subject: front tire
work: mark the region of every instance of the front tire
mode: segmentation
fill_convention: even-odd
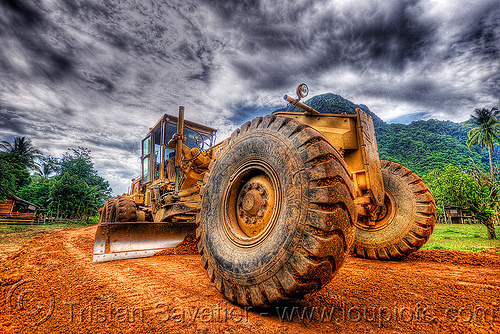
[[[128,222],[137,220],[137,207],[134,201],[130,196],[123,195],[119,196],[115,199],[111,209],[109,221],[114,222]]]
[[[433,196],[423,181],[412,171],[396,163],[381,160],[382,175],[386,192],[385,205],[379,216],[368,225],[365,218],[360,217],[356,225],[357,229],[353,249],[353,253],[359,257],[388,260],[401,258],[421,248],[427,241],[433,231],[436,220],[436,208]]]
[[[304,124],[287,117],[271,115],[257,118],[245,124],[233,134],[211,165],[205,179],[197,222],[198,248],[202,256],[202,262],[210,279],[224,296],[232,302],[245,306],[249,305],[261,307],[316,291],[328,283],[342,264],[353,242],[356,216],[353,185],[343,159],[319,132]]]
[[[103,208],[100,209],[99,216],[99,223],[109,222],[111,218],[111,212],[115,199],[113,198],[109,198],[111,199],[107,199],[103,207]]]

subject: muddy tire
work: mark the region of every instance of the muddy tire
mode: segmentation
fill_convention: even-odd
[[[211,164],[205,178],[197,221],[198,249],[202,256],[203,265],[216,288],[229,300],[240,305],[262,307],[316,291],[328,283],[343,263],[353,242],[355,229],[356,211],[353,201],[353,184],[343,160],[337,152],[319,132],[304,124],[287,117],[271,115],[246,123],[232,134]]]
[[[116,222],[122,222],[137,221],[137,207],[134,201],[131,197],[123,195],[124,196],[118,196],[115,200],[111,209],[109,221]]]
[[[433,197],[425,183],[412,171],[396,163],[381,160],[382,173],[386,195],[386,209],[372,227],[365,225],[361,216],[356,224],[357,230],[353,249],[353,253],[360,257],[387,260],[400,258],[417,250],[425,244],[433,231],[436,220],[436,207]]]
[[[113,206],[115,199],[113,198],[109,199],[107,199],[103,207],[99,211],[99,223],[108,222],[110,221],[111,214],[111,210]]]

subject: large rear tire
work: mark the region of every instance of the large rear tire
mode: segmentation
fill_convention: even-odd
[[[356,214],[353,184],[343,159],[323,136],[311,127],[287,117],[271,115],[257,118],[236,130],[211,165],[205,179],[197,222],[198,249],[202,256],[202,262],[210,279],[224,296],[232,302],[245,306],[249,305],[261,307],[316,291],[328,283],[342,264],[348,253],[354,238]]]
[[[436,208],[433,196],[423,181],[412,171],[396,163],[385,161],[381,161],[382,174],[386,193],[385,205],[379,216],[372,220],[371,224],[367,224],[365,219],[360,216],[356,224],[357,229],[353,249],[353,253],[360,257],[387,260],[401,258],[421,248],[427,241],[433,231],[436,220]]]

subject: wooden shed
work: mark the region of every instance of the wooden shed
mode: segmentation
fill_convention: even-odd
[[[9,195],[6,200],[0,202],[0,223],[17,224],[34,224],[38,222],[38,215],[39,207],[36,205],[18,197],[14,195]]]
[[[446,216],[446,220],[448,223],[459,224],[475,224],[476,222],[475,216],[468,210],[465,209],[459,206],[447,206],[449,207],[444,207],[445,214]]]

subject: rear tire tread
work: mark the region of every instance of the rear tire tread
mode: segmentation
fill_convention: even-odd
[[[430,191],[422,180],[412,171],[407,168],[396,163],[382,160],[381,167],[400,177],[415,196],[417,209],[413,224],[415,226],[409,230],[408,234],[397,241],[392,245],[381,247],[379,249],[373,248],[377,250],[379,259],[385,259],[380,255],[380,251],[384,251],[388,255],[389,259],[397,259],[417,250],[426,242],[432,233],[436,218],[436,209],[434,200]],[[370,258],[367,252],[360,252],[358,248],[366,248],[356,244],[352,252],[361,257],[366,257]]]

